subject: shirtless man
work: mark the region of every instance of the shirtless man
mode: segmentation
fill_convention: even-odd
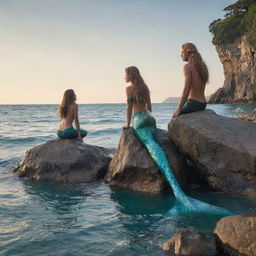
[[[176,110],[173,115],[173,119],[174,118],[182,114],[189,113],[197,111],[204,110],[206,106],[206,101],[204,93],[205,87],[209,76],[207,67],[202,58],[195,45],[191,43],[187,43],[182,46],[182,50],[181,54],[182,60],[188,62],[188,63],[184,65],[184,71],[185,83],[181,99],[177,109]]]

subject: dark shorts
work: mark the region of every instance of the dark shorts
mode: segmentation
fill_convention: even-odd
[[[59,138],[65,138],[70,139],[77,138],[78,136],[77,130],[72,127],[67,128],[62,130],[57,130],[57,134]],[[82,138],[83,138],[87,135],[87,131],[86,131],[82,129],[80,129],[80,133]]]
[[[181,111],[180,115],[183,114],[190,113],[198,111],[201,111],[205,109],[206,108],[206,104],[205,102],[201,102],[193,99],[188,99],[184,106],[183,107]]]

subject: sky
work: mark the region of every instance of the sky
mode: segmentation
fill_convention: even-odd
[[[124,69],[128,66],[134,65],[139,68],[142,76],[150,89],[152,102],[161,102],[169,96],[176,97],[181,95],[183,86],[183,64],[180,55],[182,43],[191,42],[195,44],[208,66],[210,74],[210,81],[206,88],[206,95],[210,95],[222,86],[224,79],[223,68],[216,51],[211,41],[212,37],[208,27],[213,20],[223,17],[225,7],[235,2],[234,0],[0,0],[0,104],[59,104],[65,90],[71,88],[75,90],[78,103],[120,103],[126,101],[125,92]]]

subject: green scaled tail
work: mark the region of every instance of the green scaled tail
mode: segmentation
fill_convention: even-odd
[[[172,171],[170,166],[166,155],[164,151],[159,144],[155,141],[154,136],[156,129],[156,122],[148,110],[141,112],[136,112],[133,116],[132,120],[134,131],[136,136],[143,145],[147,150],[155,162],[159,169],[165,177],[171,187],[176,198],[178,202],[174,208],[169,211],[169,214],[174,215],[182,213],[194,212],[201,213],[216,215],[233,215],[233,213],[220,207],[215,206],[190,197],[185,194],[179,185]]]

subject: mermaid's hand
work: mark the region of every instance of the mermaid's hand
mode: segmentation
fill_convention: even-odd
[[[130,126],[126,125],[125,125],[121,128],[126,129],[130,128]]]

